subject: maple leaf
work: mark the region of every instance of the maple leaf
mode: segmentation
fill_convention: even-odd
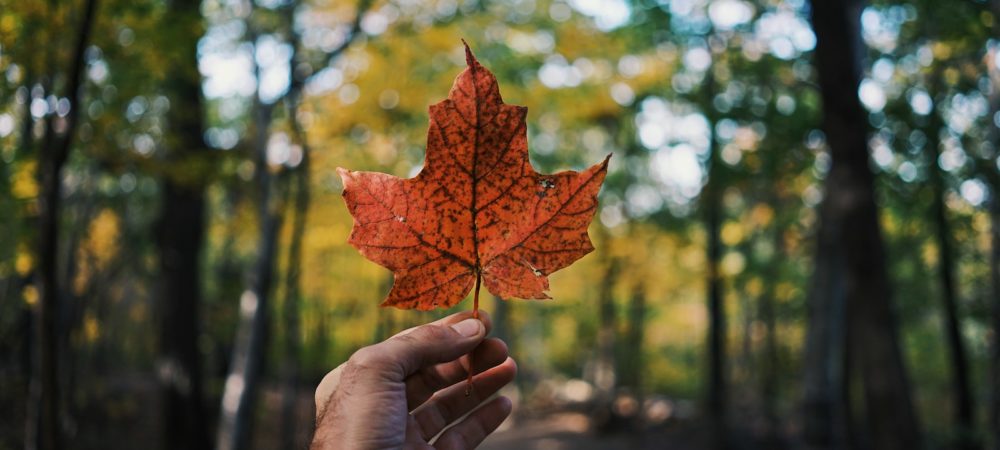
[[[502,298],[547,299],[548,274],[567,266],[594,249],[586,231],[597,208],[597,194],[604,179],[610,157],[582,172],[566,171],[550,175],[537,174],[529,162],[525,121],[527,107],[503,104],[495,76],[479,63],[465,44],[467,67],[456,79],[447,99],[429,107],[430,120],[424,169],[414,178],[404,179],[381,173],[351,171],[338,167],[344,186],[343,196],[355,221],[349,241],[362,255],[394,272],[394,285],[382,305],[425,310],[450,307],[461,301],[476,284],[477,298],[480,276],[488,291]]]

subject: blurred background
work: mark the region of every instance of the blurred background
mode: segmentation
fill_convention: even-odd
[[[597,251],[551,277],[553,301],[483,301],[521,368],[515,385],[504,392],[515,400],[515,414],[485,448],[1000,448],[1000,272],[997,129],[1000,122],[1000,2],[993,0],[836,1],[774,0],[0,0],[0,448],[305,448],[312,431],[312,391],[323,375],[361,347],[454,311],[417,312],[378,308],[393,281],[390,272],[366,260],[346,243],[352,221],[342,201],[337,166],[412,176],[422,167],[429,105],[443,99],[465,64],[461,37],[497,77],[506,103],[527,106],[531,161],[541,173],[582,168],[614,153],[591,232]]]

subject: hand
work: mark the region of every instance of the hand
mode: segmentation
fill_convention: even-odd
[[[507,345],[497,338],[484,339],[491,326],[488,316],[480,310],[481,321],[472,319],[470,312],[458,313],[432,323],[406,330],[382,342],[358,350],[344,363],[326,375],[316,390],[317,429],[310,449],[470,449],[475,447],[502,423],[511,411],[511,400],[501,396],[488,401],[491,396],[514,378],[517,370],[515,362],[508,355]],[[466,395],[469,354],[476,367],[471,394]],[[480,405],[483,405],[443,433],[443,429]],[[432,446],[431,440],[440,433]]]

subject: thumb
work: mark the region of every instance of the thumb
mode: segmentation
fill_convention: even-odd
[[[402,381],[408,376],[425,367],[454,360],[471,351],[482,341],[486,333],[485,327],[479,319],[470,318],[451,325],[434,323],[420,326],[407,333],[398,335],[360,351],[361,364],[374,366],[380,368],[394,381]]]

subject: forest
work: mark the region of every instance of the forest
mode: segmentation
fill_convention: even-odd
[[[502,391],[513,403],[513,414],[482,446],[487,449],[1000,449],[1000,0],[0,0],[0,449],[230,449],[307,448],[314,430],[314,390],[324,375],[360,349],[414,326],[472,308],[471,298],[449,309],[421,311],[381,307],[394,276],[347,244],[352,225],[337,167],[411,177],[421,171],[428,142],[428,106],[443,100],[466,63],[463,39],[498,80],[504,103],[525,106],[530,163],[541,173],[584,169],[612,154],[589,235],[596,250],[551,277],[550,301],[481,296],[480,303],[520,367],[516,380]]]

